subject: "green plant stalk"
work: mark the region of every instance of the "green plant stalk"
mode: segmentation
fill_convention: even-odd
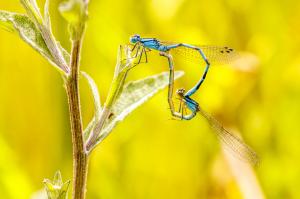
[[[71,73],[68,78],[66,82],[66,88],[68,97],[70,117],[72,137],[73,153],[73,192],[72,199],[85,199],[86,187],[87,176],[88,168],[88,156],[86,152],[85,147],[83,135],[83,130],[81,112],[80,104],[79,87],[79,69],[80,55],[83,35],[83,31],[81,36],[72,41],[71,64]]]
[[[121,71],[119,72],[117,76],[113,80],[111,88],[110,88],[108,96],[104,105],[100,120],[97,124],[95,128],[96,129],[98,130],[94,131],[95,132],[100,132],[104,125],[111,112],[111,110],[112,106],[117,98],[121,92],[125,82],[127,75],[129,71],[132,67],[128,68],[126,67]],[[86,149],[88,153],[90,153],[97,141],[98,135],[99,137],[99,133],[92,133],[88,140],[87,139]]]

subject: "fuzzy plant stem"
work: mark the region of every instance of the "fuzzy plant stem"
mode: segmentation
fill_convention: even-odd
[[[87,176],[88,168],[88,156],[86,152],[85,147],[83,136],[83,132],[81,112],[80,106],[79,85],[79,67],[81,47],[82,41],[82,37],[72,41],[71,64],[71,72],[66,82],[66,88],[68,97],[70,117],[72,137],[73,153],[73,194],[72,199],[85,199],[86,187]]]

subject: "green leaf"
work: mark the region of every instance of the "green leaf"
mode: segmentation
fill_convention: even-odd
[[[67,197],[68,189],[70,184],[70,180],[69,180],[64,183],[63,184],[62,177],[60,171],[57,171],[54,177],[53,181],[49,180],[50,179],[45,179],[44,182],[45,188],[47,193],[48,199],[66,199]]]
[[[46,0],[44,8],[44,19],[41,14],[38,6],[36,2],[36,0],[21,0],[21,2],[27,13],[27,14],[36,27],[40,32],[49,51],[53,58],[53,59],[58,67],[62,70],[64,75],[68,74],[70,71],[68,64],[65,59],[64,59],[62,50],[59,48],[58,43],[55,38],[51,30],[51,24],[49,12],[49,6],[50,0]]]
[[[61,68],[57,65],[55,60],[51,54],[46,44],[40,31],[28,16],[20,14],[9,12],[4,11],[0,11],[0,27],[4,27],[6,30],[10,30],[12,32],[17,32],[22,39],[38,52],[44,57],[53,65],[56,66],[61,72]],[[61,49],[66,60],[71,58],[69,58],[69,54],[59,45],[58,45],[60,49]]]
[[[168,86],[169,82],[169,72],[165,72],[160,74],[148,77],[144,79],[136,81],[131,82],[125,85],[123,91],[116,101],[112,108],[112,115],[107,123],[104,127],[99,137],[98,136],[97,144],[98,144],[105,139],[116,125],[127,117],[131,112],[151,98],[155,94],[160,90]],[[185,73],[181,71],[177,71],[175,74],[175,79],[180,77]]]
[[[5,12],[1,11],[0,12],[0,28],[4,29],[10,32],[14,32],[15,30],[13,24],[10,20],[7,20],[11,17],[10,13]]]
[[[94,103],[94,116],[92,120],[88,125],[86,129],[84,131],[84,137],[87,139],[92,130],[95,126],[97,122],[98,121],[99,121],[102,109],[101,106],[100,96],[98,90],[97,86],[93,79],[86,73],[85,72],[81,72],[83,76],[88,81],[90,89],[93,95]]]
[[[32,22],[28,16],[4,11],[0,11],[0,17],[1,23],[6,24],[6,27],[8,27],[17,31],[22,39],[45,57],[53,62],[53,59],[48,49],[40,32],[36,27],[34,23]]]

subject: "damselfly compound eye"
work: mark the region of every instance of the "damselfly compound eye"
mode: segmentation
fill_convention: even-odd
[[[136,34],[131,37],[130,38],[130,43],[134,44],[138,42],[139,40],[140,42],[140,35]]]

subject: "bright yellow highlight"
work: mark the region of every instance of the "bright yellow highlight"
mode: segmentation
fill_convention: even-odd
[[[300,111],[300,0],[280,1],[262,0],[256,1],[220,0],[90,0],[88,23],[81,61],[83,70],[93,77],[99,88],[102,102],[106,99],[113,76],[118,46],[122,44],[127,44],[131,35],[137,33],[147,37],[155,37],[162,40],[184,42],[193,44],[225,45],[247,54],[241,62],[226,66],[212,66],[203,85],[194,97],[203,109],[210,113],[229,129],[240,133],[244,140],[248,144],[257,152],[261,159],[261,163],[252,173],[247,170],[247,176],[240,172],[243,181],[254,182],[257,176],[258,184],[248,183],[246,189],[242,185],[232,171],[232,166],[225,157],[215,136],[204,119],[198,116],[191,121],[174,121],[171,117],[167,101],[167,89],[161,92],[126,118],[92,155],[91,159],[88,186],[87,199],[244,199],[250,188],[258,186],[265,198],[278,199],[300,198],[300,146],[299,119]],[[21,199],[30,198],[32,194],[43,188],[43,178],[52,178],[56,170],[60,170],[65,181],[72,178],[72,160],[71,139],[67,101],[60,74],[45,60],[14,34],[0,29],[0,198],[9,199]],[[149,63],[140,65],[129,72],[127,81],[134,80],[169,70],[166,60],[153,51],[148,55]],[[185,70],[185,75],[175,83],[175,88],[183,87],[188,90],[197,82],[205,67],[177,57],[175,59],[175,69]],[[57,8],[61,0],[51,0],[50,8],[53,32],[64,48],[70,49],[67,26]],[[84,125],[88,124],[93,115],[93,100],[86,82],[83,78],[80,86]],[[0,9],[25,13],[18,1],[0,0]],[[245,167],[238,166],[238,171],[244,171]],[[37,0],[41,6],[45,1]]]

